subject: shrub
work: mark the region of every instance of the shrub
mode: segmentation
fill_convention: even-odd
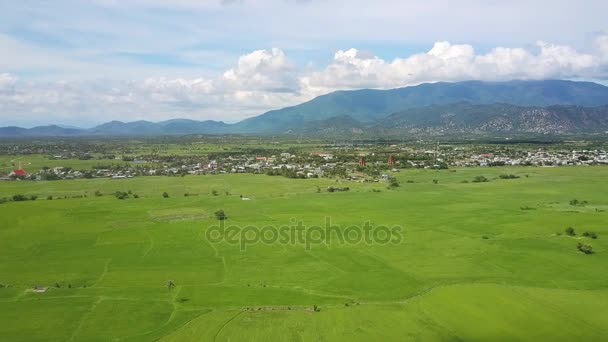
[[[219,194],[220,193],[216,190],[212,190],[212,195],[214,196],[218,196]]]
[[[485,182],[489,182],[489,181],[485,176],[479,175],[481,176],[476,176],[473,180],[472,182],[477,183]]]
[[[167,192],[163,192],[162,197],[165,198],[169,198],[169,194]]]
[[[217,210],[214,214],[217,219],[221,221],[224,220],[226,220],[228,218],[224,211],[222,210]]]
[[[116,190],[115,197],[121,200],[127,199],[129,196],[129,194],[127,192],[117,191]]]
[[[589,231],[583,233],[584,238],[585,237],[588,237],[593,239],[597,239],[597,234],[594,232],[587,232]]]
[[[52,195],[48,195],[50,196],[47,196],[47,200],[53,200],[53,196]]]
[[[565,233],[569,236],[574,236],[576,235],[575,231],[573,227],[569,227],[565,229]]]
[[[438,184],[438,180],[436,179],[434,179],[432,180],[434,184]]]
[[[585,254],[590,255],[588,254],[593,254],[593,249],[591,245],[584,244],[580,243],[578,243],[577,248],[579,251],[584,253]]]
[[[20,201],[26,201],[29,199],[25,196],[20,194],[17,194],[12,196],[12,200],[17,202]]]
[[[98,197],[103,196],[103,194],[98,190],[96,190],[94,194],[94,195]]]
[[[498,178],[503,179],[516,179],[521,177],[511,174],[502,174],[498,176],[500,177]]]

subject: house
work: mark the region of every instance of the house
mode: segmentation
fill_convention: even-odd
[[[9,176],[10,177],[22,178],[27,176],[26,172],[22,169],[17,169],[19,170],[15,170],[10,173]]]

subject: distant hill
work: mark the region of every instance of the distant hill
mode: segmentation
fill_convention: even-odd
[[[85,131],[81,129],[68,128],[64,128],[56,125],[50,125],[46,126],[40,126],[28,129],[17,127],[0,127],[0,137],[5,136],[65,136],[82,134]]]
[[[95,127],[85,132],[91,134],[120,135],[161,135],[184,134],[213,134],[222,133],[228,130],[229,125],[222,122],[209,120],[205,121],[199,121],[184,119],[175,119],[156,123],[145,121],[139,121],[126,123],[118,121],[109,122]]]
[[[125,122],[113,121],[88,129],[66,128],[53,125],[26,129],[15,127],[0,128],[0,136],[123,135],[158,135],[242,133],[249,134],[312,134],[316,135],[349,134],[372,134],[440,132],[445,131],[466,133],[473,132],[573,132],[595,132],[608,130],[608,124],[605,118],[608,101],[608,87],[594,83],[557,80],[523,81],[491,82],[471,81],[451,83],[441,82],[388,90],[371,90],[339,91],[324,95],[296,106],[275,110],[232,124],[216,121],[201,121],[178,119],[155,123],[147,121]]]
[[[474,104],[489,104],[500,103],[523,106],[577,105],[590,107],[604,105],[608,105],[608,87],[589,82],[579,82],[559,80],[547,80],[543,81],[525,81],[491,82],[471,81],[452,83],[441,82],[388,90],[371,90],[339,91],[318,97],[312,100],[296,106],[268,112],[259,116],[247,119],[235,125],[234,132],[255,133],[267,132],[278,133],[301,126],[305,122],[322,120],[334,117],[347,115],[360,122],[373,122],[394,113],[412,108],[463,102]]]
[[[505,104],[474,105],[467,102],[447,105],[436,105],[419,108],[414,108],[393,114],[378,121],[367,130],[376,134],[384,134],[407,133],[413,134],[434,133],[460,133],[464,134],[479,133],[550,133],[554,134],[582,132],[595,132],[608,130],[608,106],[591,107],[571,106],[526,107]]]

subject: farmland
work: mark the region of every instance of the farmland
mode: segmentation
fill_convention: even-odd
[[[604,271],[608,261],[608,169],[600,166],[574,167],[460,168],[445,170],[410,169],[393,174],[401,186],[388,190],[385,183],[357,183],[327,178],[297,179],[249,174],[231,174],[172,177],[141,177],[117,180],[99,178],[58,181],[20,181],[0,183],[0,198],[18,194],[39,196],[36,201],[12,201],[0,204],[0,339],[10,341],[107,341],[272,340],[279,336],[284,340],[538,341],[602,340],[608,333],[608,274]],[[397,244],[319,244],[307,249],[302,245],[253,243],[244,251],[228,243],[209,243],[204,232],[217,222],[214,212],[224,209],[230,225],[283,225],[294,219],[309,225],[322,225],[327,217],[341,227],[370,223],[403,227],[403,240]],[[577,243],[593,245],[593,255],[577,251]],[[329,193],[324,188],[348,186],[350,191]],[[131,194],[122,200],[113,195],[118,191]],[[597,240],[582,235],[586,231],[597,233]],[[575,236],[564,233],[567,227],[574,227]],[[488,182],[472,182],[479,176],[485,177]],[[519,178],[503,179],[502,174],[512,174]],[[43,292],[31,291],[34,287],[47,289]]]

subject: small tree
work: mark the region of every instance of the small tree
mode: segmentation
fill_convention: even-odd
[[[224,211],[222,210],[217,210],[214,214],[218,220],[223,221],[221,220],[226,220],[228,218]]]
[[[169,194],[167,192],[163,192],[162,197],[165,198],[169,198]]]
[[[481,175],[477,176],[473,179],[474,184],[475,183],[486,182],[490,182],[489,181],[485,176]]]
[[[584,244],[580,243],[578,243],[577,248],[579,251],[584,253],[585,254],[590,255],[588,254],[593,254],[593,249],[591,245]]]
[[[576,235],[575,231],[573,227],[569,227],[565,229],[565,233],[569,236],[574,236]]]

